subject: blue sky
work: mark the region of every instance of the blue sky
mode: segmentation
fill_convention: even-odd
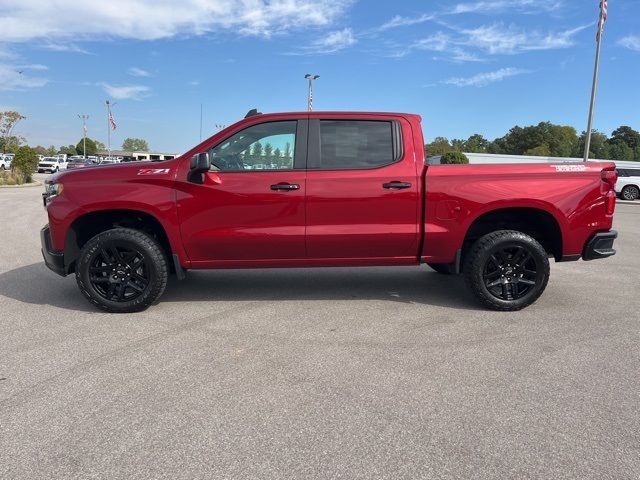
[[[231,124],[255,106],[264,112],[306,110],[305,72],[321,74],[314,87],[315,110],[356,110],[403,111],[422,114],[426,139],[438,136],[461,139],[478,132],[493,140],[514,125],[526,125],[548,120],[585,130],[594,56],[598,0],[401,0],[393,1],[353,0],[111,0],[107,2],[79,2],[75,0],[4,0],[0,5],[0,109],[16,109],[28,117],[16,130],[32,144],[75,144],[82,135],[79,113],[89,114],[89,136],[106,142],[105,99],[116,102],[113,112],[119,128],[112,134],[112,147],[118,147],[126,137],[143,137],[154,150],[181,152],[199,142],[200,105],[203,104],[204,138],[215,132],[217,124]],[[622,123],[640,130],[640,2],[636,0],[609,0],[609,15],[604,38],[595,128],[608,134]]]

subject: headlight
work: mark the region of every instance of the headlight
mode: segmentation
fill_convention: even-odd
[[[45,188],[45,193],[50,197],[58,195],[62,193],[63,189],[63,184],[59,183],[50,183],[52,184],[47,184]]]
[[[47,183],[45,186],[45,191],[42,195],[43,199],[43,205],[46,207],[51,200],[53,198],[62,193],[63,189],[63,184],[59,183]]]

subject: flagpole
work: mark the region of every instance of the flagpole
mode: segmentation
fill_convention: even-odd
[[[110,121],[110,104],[109,100],[106,101],[107,113],[107,122],[108,142],[108,158],[112,157],[111,156],[110,139],[110,132],[111,128]]]
[[[603,10],[603,0],[600,1],[600,18],[598,24],[598,30],[596,38],[597,42],[595,62],[593,79],[589,111],[588,124],[586,134],[584,156],[583,161],[587,162],[589,158],[590,147],[593,123],[593,118],[598,81],[602,36],[604,28],[604,20],[606,20],[606,16],[603,19],[603,15],[607,14]]]

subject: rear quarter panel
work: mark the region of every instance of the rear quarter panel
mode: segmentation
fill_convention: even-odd
[[[586,164],[438,165],[427,166],[426,186],[425,234],[423,248],[423,260],[434,263],[449,263],[455,261],[456,253],[462,246],[466,233],[473,222],[483,214],[505,208],[536,208],[549,213],[556,219],[562,234],[563,256],[581,254],[586,241],[594,232],[611,230],[613,215],[606,215],[605,200],[606,188],[601,179],[602,168],[614,166],[608,163],[590,163]]]

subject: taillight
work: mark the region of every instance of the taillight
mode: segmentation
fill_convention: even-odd
[[[601,177],[603,181],[609,185],[611,190],[615,189],[615,185],[617,181],[618,177],[617,171],[614,169],[610,169],[612,170],[603,170],[601,173]]]
[[[606,214],[609,215],[613,215],[615,210],[616,200],[616,195],[614,190],[611,190],[607,193],[606,198]]]

